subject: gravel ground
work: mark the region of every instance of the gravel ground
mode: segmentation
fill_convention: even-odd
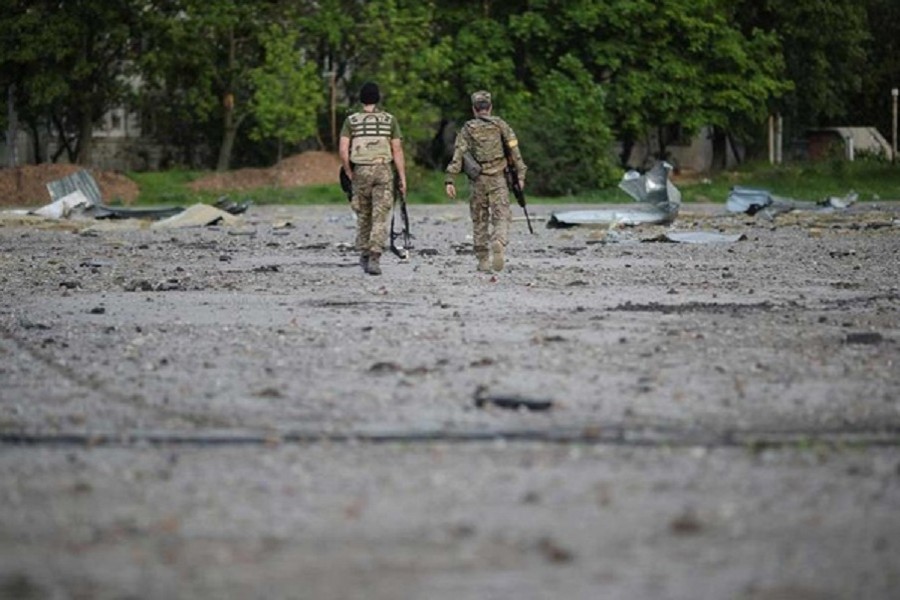
[[[727,215],[722,206],[686,205],[672,227],[544,229],[550,211],[588,207],[534,206],[537,236],[515,220],[506,270],[496,276],[475,273],[467,211],[462,204],[410,207],[415,246],[407,262],[385,254],[381,278],[363,274],[350,247],[355,227],[346,207],[252,207],[236,226],[161,230],[137,221],[48,221],[0,216],[0,502],[0,598],[554,599],[558,598],[795,600],[896,598],[900,583],[900,319],[900,202],[884,202],[838,212],[797,211],[773,218]],[[648,241],[669,230],[744,234],[735,243],[681,244]]]

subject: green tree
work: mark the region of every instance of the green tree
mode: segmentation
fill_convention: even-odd
[[[267,59],[264,64],[249,73],[255,91],[250,105],[257,124],[251,134],[252,139],[274,138],[278,140],[278,161],[282,159],[282,149],[285,142],[298,142],[317,134],[317,114],[324,103],[322,84],[317,65],[304,59],[303,53],[298,46],[298,33],[281,25],[272,25],[267,33],[261,37]]]
[[[241,126],[253,113],[253,100],[255,93],[253,73],[264,65],[266,54],[263,42],[271,24],[285,21],[291,13],[289,6],[271,2],[231,0],[172,0],[158,21],[142,63],[146,73],[146,97],[159,99],[153,104],[166,103],[164,109],[176,124],[186,118],[189,127],[196,130],[215,119],[219,126],[207,130],[209,136],[218,131],[216,171],[229,169],[236,140]]]
[[[761,31],[777,36],[780,41],[784,58],[787,78],[793,82],[793,89],[783,97],[781,102],[773,104],[773,108],[785,115],[788,131],[798,132],[810,126],[832,123],[847,115],[853,101],[863,88],[863,78],[867,70],[866,51],[870,37],[866,12],[866,3],[855,0],[794,0],[787,2],[776,0],[737,0],[735,15],[744,32]]]
[[[530,79],[537,80],[565,55],[576,56],[597,82],[603,84],[607,92],[606,106],[616,136],[624,142],[622,160],[626,160],[635,141],[649,132],[657,132],[662,157],[668,140],[665,132],[675,126],[689,134],[710,123],[724,130],[745,131],[748,123],[761,120],[766,113],[766,102],[782,93],[789,85],[781,75],[782,65],[775,35],[756,32],[751,36],[744,35],[733,22],[725,4],[718,0],[619,0],[603,3],[584,0],[572,2],[547,0],[531,3],[530,8],[511,19],[511,31],[526,49],[522,54]]]
[[[0,12],[0,28],[4,33],[0,38],[0,80],[6,89],[14,86],[14,100],[22,119],[36,137],[39,130],[50,125],[57,136],[59,151],[53,158],[65,151],[70,161],[89,166],[92,162],[93,132],[100,119],[109,109],[125,104],[131,95],[134,72],[135,40],[140,39],[142,20],[147,3],[136,0],[101,1],[97,0],[68,0],[64,2],[45,0],[10,0]]]
[[[359,39],[358,54],[352,63],[354,75],[349,84],[354,96],[359,85],[366,80],[377,81],[381,89],[385,108],[397,116],[403,129],[405,139],[408,143],[420,145],[430,140],[435,127],[440,120],[441,112],[433,98],[448,89],[445,79],[451,64],[450,39],[435,39],[435,6],[433,2],[389,0],[373,0],[365,4],[363,16],[356,29]]]
[[[337,147],[339,121],[338,106],[344,102],[353,60],[358,53],[357,49],[359,42],[355,25],[362,17],[363,4],[354,0],[320,0],[304,2],[298,10],[296,27],[305,46],[309,59],[317,64],[327,83],[328,107],[319,136],[325,140],[324,145],[333,149]]]
[[[849,103],[849,115],[845,118],[845,122],[863,125],[876,125],[890,142],[892,132],[891,89],[900,87],[900,38],[897,34],[900,29],[900,4],[895,0],[866,0],[868,29],[871,38],[864,48],[867,59],[862,75],[862,84],[858,93],[854,95]]]

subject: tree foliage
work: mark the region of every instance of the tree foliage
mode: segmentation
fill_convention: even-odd
[[[608,125],[604,106],[605,94],[601,86],[595,82],[577,58],[570,55],[561,58],[558,69],[553,70],[540,80],[540,85],[534,94],[521,94],[508,116],[518,124],[517,134],[522,143],[523,152],[529,166],[529,188],[541,195],[569,195],[612,184],[618,175],[612,150],[613,136]]]
[[[71,162],[91,163],[92,131],[102,116],[110,109],[127,102],[130,91],[135,40],[140,39],[140,2],[136,0],[119,0],[115,2],[100,2],[89,0],[71,0],[64,2],[45,0],[12,0],[0,13],[0,71],[5,91],[14,85],[16,107],[33,132],[54,126],[60,148]]]
[[[869,71],[866,58],[866,49],[871,39],[866,12],[866,5],[856,0],[794,0],[787,2],[776,0],[741,0],[736,11],[737,18],[746,30],[750,28],[777,36],[780,43],[787,78],[792,84],[791,90],[771,104],[774,110],[786,116],[790,127],[796,131],[818,124],[833,124],[850,112],[852,99],[862,90],[864,78]],[[870,7],[878,4],[869,0]]]
[[[252,139],[276,138],[279,142],[279,148],[283,142],[296,143],[317,134],[317,114],[324,102],[322,87],[317,65],[305,59],[298,45],[298,34],[280,25],[273,24],[262,38],[262,43],[265,50],[265,62],[260,66],[250,70],[250,77],[254,91],[250,106],[256,124],[250,135]]]
[[[761,137],[767,114],[779,111],[793,130],[847,120],[888,126],[890,89],[900,83],[900,59],[895,32],[900,25],[900,9],[894,0],[607,0],[367,0],[30,0],[8,0],[0,16],[0,81],[29,131],[53,130],[69,159],[90,162],[90,132],[109,108],[125,105],[141,107],[144,128],[188,165],[232,165],[235,146],[242,148],[238,164],[261,159],[267,140],[298,147],[313,142],[334,150],[338,123],[355,104],[358,87],[368,79],[380,83],[384,107],[399,117],[408,144],[417,150],[430,144],[441,124],[469,117],[469,93],[481,87],[493,91],[497,109],[519,132],[534,165],[528,186],[559,194],[610,182],[610,153],[617,141],[623,165],[631,144],[657,132],[664,156],[667,131],[693,132],[710,125],[718,134],[748,141]]]
[[[359,39],[359,58],[355,63],[354,76],[348,81],[352,96],[362,82],[369,80],[377,82],[382,91],[382,105],[397,116],[407,139],[414,143],[428,140],[440,118],[440,110],[432,101],[434,83],[439,81],[450,65],[450,51],[449,40],[433,40],[435,6],[433,2],[390,0],[372,0],[366,3],[361,21],[355,26]]]
[[[900,38],[897,34],[900,29],[900,3],[895,0],[870,0],[866,3],[867,17],[867,29],[871,36],[864,48],[867,58],[867,63],[863,72],[860,89],[849,101],[848,122],[866,125],[876,125],[889,140],[892,132],[892,102],[891,89],[900,88]]]

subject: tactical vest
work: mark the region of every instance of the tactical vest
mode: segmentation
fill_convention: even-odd
[[[488,118],[479,118],[468,121],[466,128],[470,143],[470,150],[475,159],[482,165],[494,162],[505,157],[502,141],[500,125]]]
[[[394,120],[391,114],[383,112],[359,112],[351,115],[348,119],[351,139],[350,156],[352,163],[362,165],[383,164],[391,161],[392,157],[391,144],[390,144]]]

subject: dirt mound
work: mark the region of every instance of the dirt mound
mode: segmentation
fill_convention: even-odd
[[[45,163],[38,165],[26,165],[0,170],[0,206],[42,206],[52,201],[46,184],[72,174],[84,168],[78,165]],[[123,175],[115,172],[88,170],[99,186],[104,202],[121,201],[127,204],[132,202],[138,197],[139,189],[136,183]]]
[[[241,191],[269,187],[285,188],[319,184],[337,184],[340,161],[336,154],[318,151],[310,151],[286,158],[273,167],[264,169],[249,168],[209,175],[193,182],[188,186],[195,191]],[[37,165],[25,165],[13,168],[0,169],[0,206],[42,206],[52,201],[46,184],[73,174],[83,168],[77,165],[48,163]],[[121,201],[128,205],[137,199],[140,191],[136,183],[120,173],[88,169],[99,186],[104,202]]]
[[[309,151],[286,158],[271,168],[248,168],[208,175],[190,183],[188,187],[195,191],[243,191],[267,187],[278,188],[286,188],[320,184],[337,184],[340,161],[335,154],[319,151]]]

